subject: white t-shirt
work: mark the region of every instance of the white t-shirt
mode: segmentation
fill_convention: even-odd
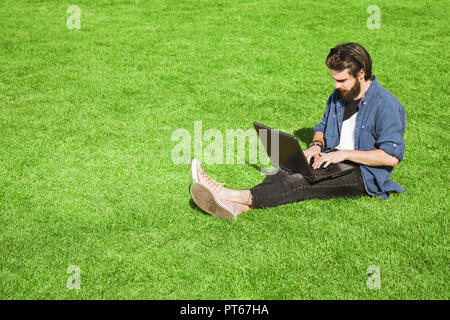
[[[341,130],[340,141],[338,145],[335,148],[339,150],[354,150],[354,133],[356,124],[356,120],[358,112],[358,107],[360,100],[353,100],[352,102],[346,103],[345,108],[343,121]]]

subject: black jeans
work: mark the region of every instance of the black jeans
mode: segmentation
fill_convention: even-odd
[[[337,197],[356,197],[366,195],[359,165],[355,163],[351,163],[355,168],[352,172],[336,178],[326,180],[316,183],[311,184],[299,173],[292,174],[279,168],[277,173],[273,175],[267,175],[263,181],[259,184],[250,189],[253,199],[251,208],[258,208],[278,206],[278,205],[310,199],[327,199]]]

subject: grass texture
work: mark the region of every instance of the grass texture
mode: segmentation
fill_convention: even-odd
[[[448,230],[449,140],[449,16],[445,1],[382,0],[372,1],[283,1],[279,0],[243,1],[101,0],[51,1],[2,0],[0,10],[0,299],[450,299]],[[378,82],[397,97],[406,110],[405,157],[391,175],[407,192],[386,201],[375,198],[312,200],[249,211],[233,222],[219,220],[201,212],[190,200],[189,187],[191,180],[188,164],[175,164],[171,157],[173,131],[183,128],[193,134],[195,121],[202,121],[203,130],[250,129],[254,120],[293,134],[300,132],[301,146],[306,147],[312,126],[319,122],[334,86],[324,62],[330,48],[341,42],[360,42],[371,54]],[[230,188],[243,189],[259,184],[264,177],[252,165],[246,164],[203,164],[207,173]],[[381,29],[367,28],[368,6],[375,4],[380,8]],[[81,9],[80,29],[68,29],[68,6],[75,4]],[[381,289],[368,289],[368,266],[380,267]],[[70,265],[79,266],[81,289],[67,289]]]

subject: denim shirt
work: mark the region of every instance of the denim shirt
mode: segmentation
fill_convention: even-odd
[[[405,112],[403,107],[397,99],[388,91],[378,84],[376,77],[372,74],[371,78],[372,82],[364,97],[360,100],[356,121],[354,136],[354,149],[363,151],[379,149],[383,150],[388,154],[397,158],[400,163],[403,159],[405,144],[403,138],[405,127]],[[314,131],[320,131],[324,133],[324,137],[326,144],[326,149],[322,152],[330,152],[339,144],[345,106],[344,102],[340,98],[337,89],[331,95],[328,101],[325,112],[321,121],[314,127]],[[399,184],[391,180],[390,178],[393,167],[389,166],[374,166],[360,165],[363,180],[366,192],[371,196],[377,196],[382,199],[388,199],[391,192],[397,192],[404,193],[405,191]]]

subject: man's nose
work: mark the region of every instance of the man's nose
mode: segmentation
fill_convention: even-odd
[[[340,89],[342,85],[343,84],[341,84],[336,81],[335,83],[335,87],[336,89]]]

